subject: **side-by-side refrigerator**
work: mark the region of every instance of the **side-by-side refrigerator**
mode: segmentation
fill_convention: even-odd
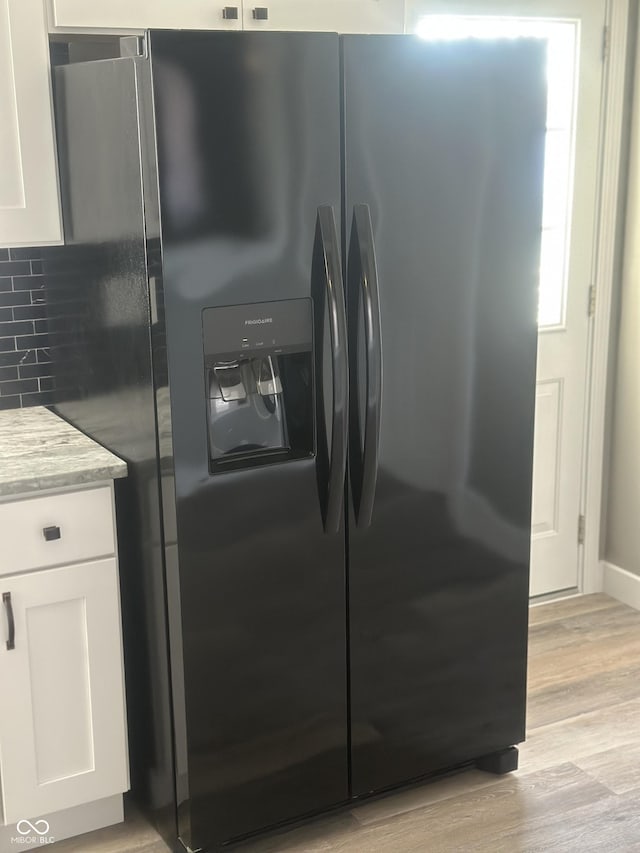
[[[46,261],[59,412],[128,461],[130,475],[117,494],[133,785],[156,811],[166,837],[180,849],[202,850],[450,769],[473,764],[500,771],[514,767],[514,745],[524,739],[527,609],[539,262],[546,99],[544,43],[524,40],[429,43],[416,37],[288,33],[150,31],[139,55],[64,64],[55,72],[55,104],[67,248]]]

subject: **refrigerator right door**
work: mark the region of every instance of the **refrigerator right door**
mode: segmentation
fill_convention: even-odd
[[[430,43],[407,36],[346,36],[342,39],[344,76],[344,229],[351,370],[349,580],[352,792],[359,796],[483,757],[524,740],[531,493],[537,330],[537,288],[540,250],[546,97],[544,42],[525,40]]]

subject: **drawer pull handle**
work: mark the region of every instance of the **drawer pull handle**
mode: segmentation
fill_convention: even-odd
[[[61,537],[61,532],[60,527],[56,526],[51,526],[43,528],[43,533],[45,541],[50,541],[59,540]]]
[[[7,611],[8,631],[8,638],[6,644],[7,650],[15,650],[15,624],[10,591],[2,594],[2,599]]]
[[[268,20],[268,8],[264,7],[257,7],[252,10],[252,15],[253,19],[258,20]]]
[[[228,20],[238,20],[238,7],[231,6],[227,6],[223,8],[223,19]]]

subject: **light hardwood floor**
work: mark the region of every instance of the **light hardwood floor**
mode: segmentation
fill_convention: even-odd
[[[534,853],[553,850],[563,853],[625,853],[640,850],[640,613],[600,594],[535,606],[531,609],[529,681],[528,740],[520,749],[520,771],[498,778],[473,770],[362,805],[302,827],[234,848],[239,853],[455,853]],[[130,810],[126,824],[57,844],[54,853],[166,853],[167,849],[136,811]]]

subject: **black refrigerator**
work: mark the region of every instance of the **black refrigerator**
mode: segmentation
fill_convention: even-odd
[[[496,771],[512,769],[524,732],[532,458],[546,92],[544,43],[531,40],[428,42],[416,37],[288,33],[150,31],[133,56],[127,39],[118,57],[60,65],[55,72],[55,102],[66,247],[46,261],[58,412],[127,460],[131,476],[118,486],[117,504],[133,786],[155,811],[174,849],[213,850],[227,842],[455,768],[475,765]]]

